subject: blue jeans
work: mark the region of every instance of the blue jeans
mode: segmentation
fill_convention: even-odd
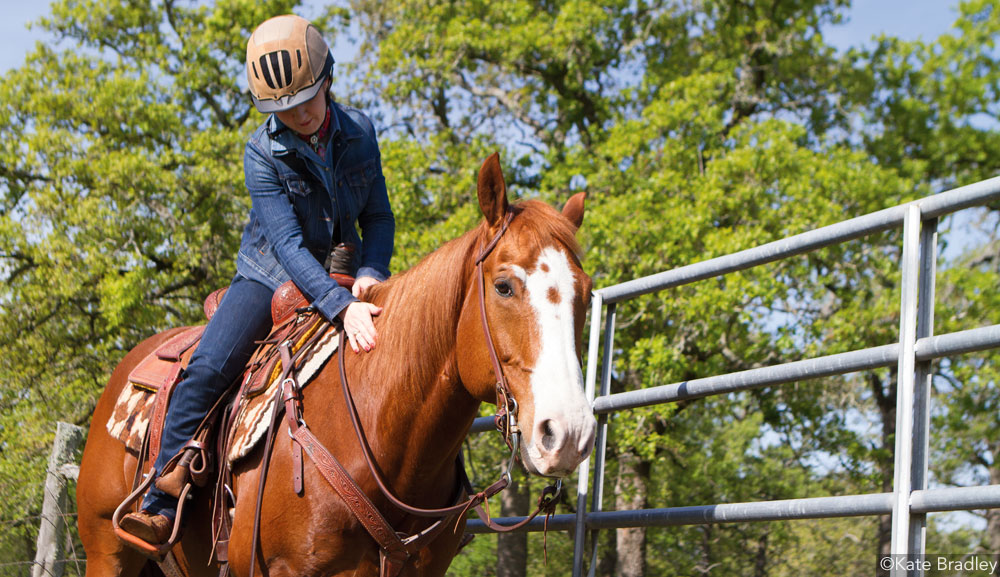
[[[154,466],[158,474],[172,457],[179,453],[186,442],[192,438],[198,426],[218,399],[240,375],[256,347],[255,342],[266,338],[272,326],[270,307],[273,291],[264,285],[237,274],[224,296],[216,312],[210,320],[182,378],[173,391],[163,427],[160,450]],[[153,486],[144,499],[142,508],[154,514],[158,513],[173,518],[176,512],[177,500]]]

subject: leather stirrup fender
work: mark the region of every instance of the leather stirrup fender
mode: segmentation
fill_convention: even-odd
[[[189,469],[187,465],[179,465],[168,473],[159,477],[155,482],[155,486],[162,491],[175,498],[179,498],[182,490],[189,482]]]

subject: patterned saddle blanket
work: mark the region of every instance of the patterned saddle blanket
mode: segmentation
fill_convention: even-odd
[[[149,428],[157,390],[166,383],[160,376],[170,372],[174,364],[186,366],[189,354],[171,361],[166,353],[189,342],[191,352],[205,326],[187,327],[138,364],[129,376],[129,381],[120,394],[111,417],[106,426],[109,433],[137,454],[141,451]],[[232,464],[248,454],[265,435],[273,412],[276,408],[275,397],[282,370],[280,359],[274,354],[276,363],[267,363],[256,371],[248,370],[243,379],[243,395],[237,400],[239,407],[227,433],[231,440],[226,458]],[[324,334],[303,356],[296,377],[302,387],[309,382],[335,353],[338,347],[338,331],[328,325]],[[255,356],[269,356],[267,351],[259,351]],[[316,325],[326,325],[321,321]],[[275,345],[262,345],[271,348]]]
[[[157,419],[154,413],[158,391],[168,391],[187,364],[206,326],[200,325],[181,329],[153,352],[139,362],[129,375],[128,382],[121,392],[106,427],[110,435],[124,443],[130,451],[140,454],[148,437],[158,439],[160,434],[150,428],[162,427],[162,415]],[[226,458],[231,464],[250,453],[267,431],[273,411],[277,408],[275,397],[282,372],[281,362],[275,344],[264,343],[255,353],[241,379],[240,393],[233,403],[239,403],[232,409],[235,416],[224,433],[229,440]],[[305,306],[305,300],[292,284],[290,290],[283,285],[275,294],[271,309],[276,328],[272,335],[284,331],[283,338],[293,335],[293,353],[309,345],[298,358],[296,375],[300,386],[305,386],[335,353],[338,347],[338,331],[316,314],[296,315],[297,305]],[[225,288],[211,294],[205,304],[206,317],[211,318],[220,301]],[[344,277],[336,279],[343,285],[354,280]]]

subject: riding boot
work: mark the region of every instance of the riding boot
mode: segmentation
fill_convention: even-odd
[[[132,512],[123,517],[120,524],[122,530],[152,545],[161,545],[168,542],[173,530],[174,520],[162,514],[156,514],[144,510],[137,512]]]
[[[154,486],[150,488],[143,500],[140,511],[130,513],[121,518],[120,525],[122,530],[152,545],[161,545],[167,542],[171,536],[177,509],[178,499],[161,491]]]

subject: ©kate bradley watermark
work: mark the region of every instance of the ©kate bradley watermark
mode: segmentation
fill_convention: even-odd
[[[879,557],[879,568],[891,572],[901,572],[905,574],[915,572],[924,574],[928,576],[949,577],[965,577],[995,575],[1000,575],[1000,556],[994,555],[960,554],[938,555],[928,554],[910,558],[906,555],[892,555]]]

